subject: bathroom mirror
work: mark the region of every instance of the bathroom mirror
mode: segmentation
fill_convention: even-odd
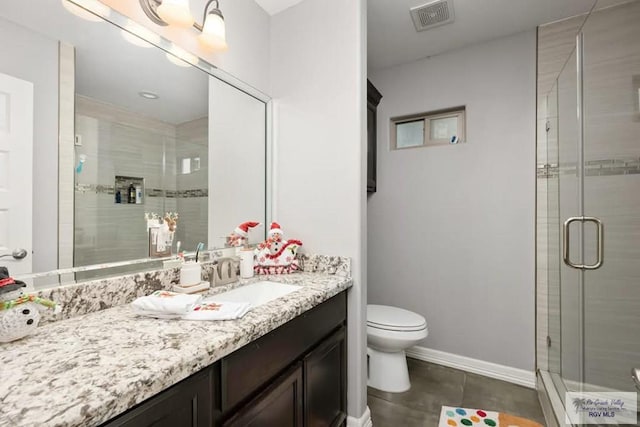
[[[54,282],[39,278],[46,271],[75,269],[73,275],[59,276],[74,280],[160,266],[150,254],[149,218],[179,215],[162,252],[152,251],[156,256],[175,254],[179,240],[184,251],[194,251],[199,241],[208,249],[224,247],[225,237],[241,222],[249,220],[267,223],[267,97],[254,91],[236,88],[214,76],[215,68],[106,7],[101,12],[111,23],[65,0],[5,0],[0,5],[0,54],[4,60],[0,64],[0,257],[0,265],[6,265],[14,276],[38,277],[35,285]],[[15,248],[27,249],[27,257],[18,260],[10,255]],[[264,239],[264,226],[250,236],[253,241]]]

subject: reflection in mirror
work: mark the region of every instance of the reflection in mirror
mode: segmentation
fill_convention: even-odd
[[[85,19],[70,13],[59,0],[31,2],[12,0],[0,4],[0,37],[7,42],[0,44],[0,54],[4,59],[0,65],[0,96],[7,94],[0,102],[0,186],[6,192],[0,198],[0,254],[24,247],[30,255],[20,261],[9,257],[0,259],[13,275],[19,275],[175,254],[179,240],[184,251],[193,251],[200,241],[208,248],[224,247],[224,237],[238,224],[249,219],[266,223],[266,103],[223,82],[146,41],[92,14]],[[75,274],[75,280],[145,268],[138,262],[107,270],[93,269]],[[112,11],[105,12],[123,27],[135,27],[137,34],[146,31]],[[147,40],[169,44],[147,30]],[[264,227],[253,234],[253,241],[264,239]]]

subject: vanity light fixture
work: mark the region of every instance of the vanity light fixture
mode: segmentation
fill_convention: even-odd
[[[228,46],[226,42],[226,29],[223,15],[219,8],[219,0],[209,0],[205,7],[205,11],[203,19],[203,27],[199,36],[200,43],[209,48],[221,51],[227,50]],[[206,12],[209,6],[215,2],[215,7]]]
[[[156,10],[159,18],[168,24],[180,27],[187,28],[191,27],[194,23],[194,19],[191,13],[188,0],[162,0],[160,4],[158,5]]]
[[[190,11],[188,0],[139,0],[141,7],[149,19],[156,24],[162,26],[173,25],[181,27],[188,27],[192,26],[200,32],[198,38],[201,44],[208,48],[220,51],[227,50],[228,46],[226,42],[226,33],[224,17],[219,8],[219,0],[210,0],[206,3],[203,14],[203,24],[201,25],[194,21]]]

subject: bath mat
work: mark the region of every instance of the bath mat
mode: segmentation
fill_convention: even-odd
[[[443,406],[442,408],[438,427],[544,427],[536,422],[526,419],[499,412],[465,408]]]

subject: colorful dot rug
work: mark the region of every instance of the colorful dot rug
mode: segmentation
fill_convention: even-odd
[[[473,409],[444,406],[442,408],[438,427],[544,427],[540,424],[530,420],[503,413],[478,409]]]

